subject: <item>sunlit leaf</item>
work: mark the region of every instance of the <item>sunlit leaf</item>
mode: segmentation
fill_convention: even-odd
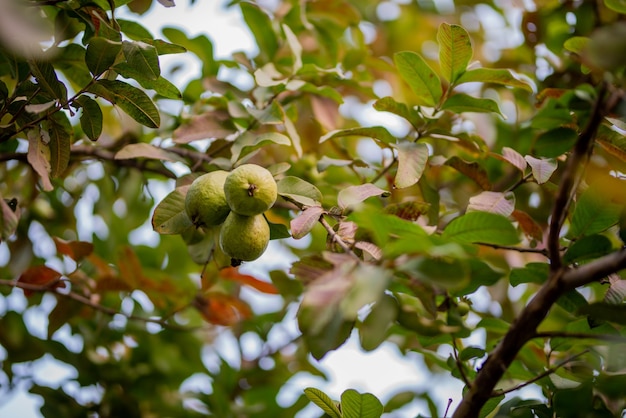
[[[419,181],[426,166],[428,160],[429,152],[428,148],[424,143],[403,142],[395,146],[398,153],[398,167],[394,182],[395,188],[403,188],[412,186]]]
[[[312,402],[322,409],[330,418],[342,418],[342,414],[338,408],[336,403],[322,391],[315,388],[309,387],[304,389],[304,393],[307,398]]]
[[[32,129],[27,132],[29,146],[27,156],[27,161],[33,168],[41,178],[44,190],[49,191],[53,189],[50,179],[50,173],[51,169],[50,160],[50,149],[44,142],[41,136],[42,135],[39,129]]]
[[[241,2],[240,6],[244,20],[254,36],[259,46],[260,53],[265,57],[264,60],[272,60],[277,52],[279,45],[277,37],[273,27],[273,23],[268,14],[258,6],[252,3],[246,2]]]
[[[277,182],[278,192],[279,195],[286,199],[300,204],[306,206],[321,206],[322,194],[317,187],[295,176],[287,176],[282,178]]]
[[[441,82],[438,76],[419,54],[408,51],[399,52],[394,55],[394,61],[401,76],[417,96],[417,104],[425,106],[434,107],[439,103],[443,93]]]
[[[152,219],[152,225],[154,230],[161,234],[180,234],[192,227],[192,223],[185,210],[185,197],[189,186],[182,186],[169,193],[156,207]]]
[[[270,132],[257,135],[247,132],[238,137],[234,142],[231,148],[232,156],[231,161],[238,161],[246,155],[255,150],[268,145],[273,144],[287,146],[291,146],[291,140],[286,136],[282,134],[274,132]]]
[[[118,160],[123,159],[145,158],[168,161],[175,161],[184,162],[184,159],[178,155],[167,150],[147,143],[135,143],[126,145],[115,154],[114,158]]]
[[[377,196],[388,196],[390,193],[370,183],[356,186],[349,186],[338,193],[337,200],[339,206],[344,209],[362,202],[370,197]]]
[[[515,208],[515,195],[511,192],[503,193],[499,192],[483,191],[478,195],[471,197],[467,208],[468,211],[480,211],[493,213],[508,216],[512,214]]]
[[[439,60],[441,69],[444,76],[452,85],[456,83],[457,79],[464,73],[473,55],[473,51],[469,35],[465,29],[458,25],[443,23],[439,26],[437,34],[437,40],[439,44]]]
[[[485,98],[476,98],[463,93],[456,93],[448,98],[442,105],[442,109],[457,113],[469,112],[490,113],[495,113],[504,117],[504,116],[500,110],[498,105],[494,100]]]
[[[457,84],[460,84],[470,82],[477,82],[499,84],[523,89],[529,91],[533,90],[532,86],[528,83],[520,80],[513,75],[510,70],[506,69],[480,68],[476,68],[467,71],[461,75],[457,81]]]
[[[604,0],[604,4],[610,9],[622,14],[626,14],[626,1],[624,0]]]
[[[121,42],[117,42],[101,37],[94,37],[90,39],[85,55],[85,61],[91,73],[95,76],[99,76],[111,67],[115,62],[122,48]]]
[[[150,128],[157,128],[160,124],[160,115],[158,110],[150,98],[141,90],[129,84],[116,80],[98,80],[96,83],[88,87],[89,91],[102,97],[111,103],[117,105],[126,113],[138,122]]]
[[[392,113],[405,119],[412,124],[415,129],[419,129],[421,124],[423,123],[423,119],[415,108],[407,106],[406,104],[397,102],[394,98],[388,96],[377,100],[374,104],[374,108],[379,111],[383,111]]]
[[[607,127],[601,127],[598,132],[598,135],[596,139],[597,143],[608,153],[616,157],[625,162],[626,162],[626,137],[620,133],[606,128]]]
[[[519,242],[519,238],[516,230],[510,221],[506,218],[500,215],[486,212],[469,212],[450,222],[444,230],[443,237],[449,239],[462,242],[473,243],[484,243],[498,245],[512,245]]]
[[[103,122],[103,116],[102,111],[99,105],[96,101],[85,95],[81,95],[74,101],[80,106],[81,110],[80,121],[82,130],[90,140],[95,141],[99,138],[102,132]]]
[[[319,142],[322,143],[329,139],[348,136],[357,136],[371,138],[379,141],[386,145],[395,143],[396,139],[386,128],[379,126],[372,127],[366,127],[352,128],[333,131],[326,134],[321,137]]]
[[[556,161],[549,159],[539,159],[529,155],[526,155],[525,159],[531,167],[533,176],[539,185],[540,184],[546,183],[551,177],[558,167],[558,165]]]
[[[322,207],[318,206],[312,206],[306,208],[303,212],[291,220],[290,223],[291,232],[294,239],[298,239],[302,238],[308,234],[312,229],[319,221],[320,217],[325,211]]]
[[[62,276],[59,272],[46,266],[35,266],[29,268],[21,274],[18,280],[21,283],[37,286],[42,290],[61,288],[65,288],[65,282],[60,280]],[[31,295],[35,292],[34,290],[24,289],[24,293],[27,297]]]
[[[341,396],[341,409],[343,418],[380,418],[383,412],[383,406],[379,399],[370,393],[360,394],[355,389],[350,389],[343,392]]]
[[[526,169],[527,163],[523,156],[520,153],[513,149],[508,147],[503,147],[502,152],[502,157],[508,162],[514,166],[523,173]]]

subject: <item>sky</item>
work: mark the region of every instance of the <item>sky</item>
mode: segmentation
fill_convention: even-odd
[[[458,402],[462,387],[459,381],[441,376],[432,376],[425,366],[420,356],[416,354],[400,357],[394,344],[386,343],[373,352],[366,353],[359,347],[358,336],[353,334],[346,344],[326,356],[319,365],[329,375],[329,382],[309,375],[296,375],[280,393],[279,401],[289,405],[301,395],[304,388],[312,386],[323,390],[336,400],[344,390],[351,389],[373,393],[384,402],[398,391],[410,388],[420,391],[438,387],[432,394],[440,410],[444,410],[450,397],[454,398],[452,409]],[[155,1],[151,10],[139,20],[157,37],[161,37],[160,28],[167,26],[177,27],[185,31],[190,38],[200,34],[206,35],[213,42],[216,58],[226,58],[236,51],[244,51],[253,56],[257,49],[252,37],[246,28],[237,7],[224,8],[225,1],[207,0],[198,0],[192,7],[187,0],[179,0],[175,7],[166,8]],[[54,387],[62,386],[67,391],[85,399],[98,395],[79,391],[79,387],[70,380],[77,375],[75,371],[47,355],[33,364],[34,381]],[[40,398],[28,395],[25,387],[20,388],[8,399],[0,399],[0,417],[39,418]],[[162,56],[161,66],[166,77],[170,70],[183,62],[185,71],[177,72],[170,80],[180,86],[199,74],[199,62],[176,55]],[[280,268],[288,269],[291,261],[288,256],[275,257],[280,252],[279,243],[271,242],[272,248],[254,263],[255,273]],[[53,305],[51,300],[38,308],[30,308],[27,317],[29,327],[36,335],[46,338],[46,318]],[[18,310],[24,309],[26,302],[18,292],[14,292],[11,296],[0,302],[0,314],[10,308]],[[364,104],[353,103],[348,112],[361,115],[368,124],[379,123],[380,114],[369,108],[354,109]],[[402,416],[411,417],[421,413],[428,415],[425,403],[414,402],[403,410]],[[216,343],[216,350],[228,360],[229,347],[233,344],[232,337],[226,334]],[[81,343],[71,336],[68,330],[61,329],[59,338],[79,350]],[[283,332],[294,336],[298,333],[294,311],[291,322],[286,322]],[[184,386],[191,389],[208,383],[200,376],[194,376]],[[297,417],[306,418],[320,415],[320,410],[311,405]],[[136,15],[124,13],[122,8],[116,15],[120,18],[137,19]],[[147,227],[143,232],[146,240],[150,240],[151,228]],[[402,125],[392,123],[390,129],[403,130]],[[263,301],[252,305],[258,310],[263,308]],[[157,200],[165,191],[161,190],[154,194]],[[219,77],[230,78],[231,74],[221,73]],[[254,350],[255,341],[249,341],[250,349]],[[0,358],[3,358],[2,347],[0,347]]]

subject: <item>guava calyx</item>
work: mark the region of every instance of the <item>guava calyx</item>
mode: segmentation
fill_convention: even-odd
[[[227,203],[232,211],[241,215],[252,216],[260,214],[266,211],[273,206],[277,198],[277,185],[271,173],[263,167],[255,164],[244,164],[233,169],[226,179],[224,185],[224,192]]]

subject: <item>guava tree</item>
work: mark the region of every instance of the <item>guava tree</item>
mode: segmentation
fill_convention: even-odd
[[[151,7],[175,7],[174,2],[143,0],[36,0],[4,3],[0,25],[0,265],[0,335],[3,396],[20,386],[43,398],[43,416],[141,416],[292,417],[312,402],[330,417],[377,417],[419,399],[426,401],[430,416],[621,417],[626,407],[626,283],[623,276],[626,265],[626,101],[626,4],[619,0],[587,2],[417,2],[358,0],[232,2],[256,41],[259,51],[216,59],[211,38],[190,35],[173,24],[154,35],[137,21],[119,18],[121,7],[141,16]],[[377,350],[384,341],[396,345],[400,353],[419,353],[433,373],[445,373],[465,383],[450,410],[412,387],[398,394],[362,394],[349,388],[340,396],[307,387],[290,406],[277,402],[277,395],[297,373],[321,374],[316,361],[343,345],[349,335],[357,335],[364,350]],[[271,172],[279,198],[262,216],[272,242],[263,257],[294,258],[289,268],[263,270],[222,252],[219,225],[208,227],[189,214],[184,201],[193,181],[205,173],[233,170],[244,164],[260,165]],[[32,378],[40,358],[53,358],[77,370],[67,385],[55,389]],[[199,61],[200,75],[181,87],[169,81],[180,68],[162,71],[161,58],[169,53]],[[211,345],[223,333],[230,333],[237,342],[236,363],[221,356]],[[203,376],[208,383],[202,390],[181,386],[191,376]],[[517,396],[519,388],[536,386],[536,399]],[[298,333],[284,332],[296,311]],[[254,308],[250,294],[266,303],[263,313]]]

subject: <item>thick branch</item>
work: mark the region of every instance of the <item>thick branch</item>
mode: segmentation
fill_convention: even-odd
[[[559,243],[560,233],[570,205],[572,197],[572,191],[579,180],[580,173],[585,161],[588,157],[597,131],[603,119],[605,111],[605,105],[604,98],[606,91],[606,84],[603,83],[601,87],[594,105],[590,119],[585,128],[580,134],[572,153],[568,159],[565,169],[562,175],[552,212],[547,241],[547,247],[552,271],[556,271],[562,267],[562,263]]]
[[[626,246],[620,250],[609,254],[593,261],[575,268],[566,271],[562,276],[563,283],[567,290],[573,289],[602,279],[608,276],[609,274],[614,273],[626,268]]]

